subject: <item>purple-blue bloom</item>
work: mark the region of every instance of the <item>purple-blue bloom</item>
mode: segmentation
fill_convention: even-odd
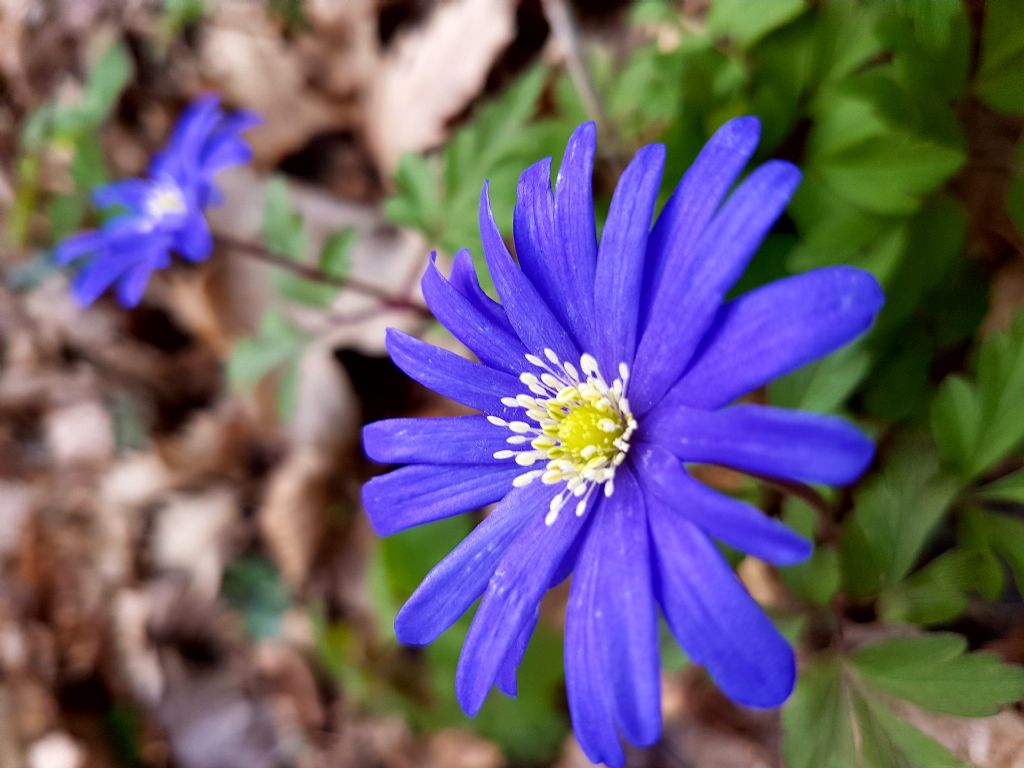
[[[724,560],[713,539],[778,565],[798,563],[810,555],[812,544],[754,507],[706,487],[688,472],[688,463],[709,463],[796,482],[846,484],[860,476],[873,456],[873,442],[841,418],[731,402],[852,340],[868,328],[884,300],[872,275],[850,267],[830,267],[786,278],[727,301],[725,297],[786,205],[801,176],[795,166],[774,160],[759,166],[728,194],[757,146],[760,123],[746,116],[728,122],[708,142],[651,227],[666,152],[660,144],[641,148],[618,182],[600,242],[596,236],[591,183],[596,127],[584,123],[571,136],[552,192],[549,158],[530,166],[520,177],[514,217],[515,263],[493,222],[485,184],[479,208],[484,255],[502,303],[494,302],[479,288],[468,253],[458,253],[448,280],[430,263],[423,280],[423,293],[434,315],[480,359],[476,363],[392,329],[386,342],[394,362],[417,382],[482,413],[452,418],[387,420],[364,429],[365,452],[377,462],[409,464],[365,484],[363,499],[374,528],[384,535],[498,502],[491,514],[428,575],[395,619],[398,640],[415,645],[431,643],[483,595],[458,662],[457,698],[468,715],[476,714],[493,686],[515,695],[516,671],[537,620],[539,603],[546,591],[574,573],[566,616],[565,664],[570,713],[577,738],[591,761],[623,765],[620,737],[640,746],[655,742],[661,730],[657,603],[677,641],[729,697],[749,707],[774,707],[784,702],[795,684],[794,653]]]
[[[123,208],[98,229],[81,233],[62,242],[55,250],[55,260],[63,266],[86,256],[89,260],[74,280],[73,295],[82,307],[90,305],[114,284],[119,302],[126,307],[135,306],[141,299],[152,272],[169,266],[172,251],[195,263],[207,259],[212,249],[212,237],[203,212],[206,206],[220,202],[220,192],[212,182],[218,170],[250,160],[251,150],[239,134],[260,121],[255,115],[243,112],[227,115],[220,108],[217,96],[209,95],[195,100],[179,118],[167,146],[150,161],[147,177],[128,179],[95,188],[92,199],[99,209]]]

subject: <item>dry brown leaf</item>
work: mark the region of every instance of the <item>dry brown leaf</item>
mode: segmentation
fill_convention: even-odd
[[[68,734],[59,731],[48,734],[31,745],[28,751],[27,768],[82,768],[86,763],[86,753]]]
[[[190,494],[180,493],[171,496],[166,505],[158,512],[152,545],[154,565],[162,570],[187,574],[196,593],[212,598],[218,593],[224,566],[229,553],[231,532],[239,517],[239,507],[236,488],[214,487],[199,493]]]
[[[367,106],[367,135],[379,167],[389,173],[395,169],[401,155],[406,152],[420,151],[438,146],[447,135],[446,123],[479,94],[496,59],[514,37],[516,0],[453,0],[439,5],[423,25],[407,33],[392,46],[381,62],[372,85]]]
[[[264,165],[275,165],[281,158],[301,148],[312,136],[343,123],[345,111],[310,87],[300,52],[289,45],[261,7],[238,0],[224,0],[216,4],[216,9],[205,27],[201,50],[201,69],[232,104],[254,111],[262,117],[263,124],[250,131],[247,136],[257,162]]]
[[[47,442],[51,456],[58,466],[67,466],[79,464],[89,464],[102,467],[113,458],[115,450],[115,440],[112,420],[108,411],[97,401],[83,401],[52,410],[46,414],[45,427]]]
[[[1008,710],[989,718],[959,718],[924,711],[901,702],[898,713],[926,734],[940,743],[960,758],[969,761],[980,768],[1024,768],[1024,718],[1019,712]]]
[[[495,743],[482,738],[469,731],[460,729],[445,729],[433,734],[428,743],[429,763],[436,768],[503,768],[507,762],[500,747]]]
[[[297,447],[274,473],[269,482],[266,498],[257,515],[260,531],[281,572],[283,579],[293,588],[304,582],[321,544],[325,523],[325,512],[330,499],[329,489],[335,467],[331,457],[318,447],[306,445]]]

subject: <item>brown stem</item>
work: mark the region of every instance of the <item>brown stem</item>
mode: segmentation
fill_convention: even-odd
[[[599,126],[603,134],[607,136],[610,145],[620,149],[621,144],[611,121],[608,117],[592,77],[585,58],[577,24],[567,0],[542,0],[544,14],[550,28],[552,37],[558,42],[565,57],[566,68],[586,111]]]
[[[353,277],[336,277],[314,266],[295,261],[268,251],[262,245],[218,234],[215,238],[218,244],[236,251],[241,254],[290,272],[308,280],[335,286],[340,289],[349,289],[376,299],[385,307],[410,311],[429,318],[432,314],[425,306],[406,296],[394,295],[381,287]]]

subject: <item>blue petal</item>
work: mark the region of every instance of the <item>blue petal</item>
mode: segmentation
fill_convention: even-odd
[[[495,324],[468,299],[440,275],[432,255],[421,282],[423,294],[429,308],[439,322],[468,347],[484,364],[517,375],[527,367],[525,356],[528,352],[514,333],[507,333],[503,327]]]
[[[648,499],[648,516],[652,541],[656,552],[658,597],[668,624],[679,643],[695,662],[705,666],[713,679],[725,694],[738,703],[752,707],[774,707],[780,705],[792,691],[795,680],[795,661],[792,649],[745,589],[715,546],[695,527],[656,500]]]
[[[650,145],[640,150],[623,173],[616,187],[600,242],[594,288],[595,316],[601,320],[596,327],[598,358],[607,376],[613,376],[621,362],[632,363],[635,350],[646,246],[665,159],[664,145]]]
[[[183,257],[194,262],[199,262],[207,259],[213,248],[213,238],[206,220],[201,213],[196,212],[188,218],[176,234],[175,243],[177,249]]]
[[[91,305],[134,264],[130,261],[126,261],[115,256],[101,256],[85,266],[77,275],[72,286],[72,295],[76,302],[83,308]]]
[[[572,283],[569,266],[561,254],[561,245],[556,235],[554,200],[551,185],[551,158],[546,158],[528,167],[519,177],[513,221],[513,231],[517,257],[523,271],[550,308],[567,329],[572,329],[564,297],[577,289]]]
[[[108,235],[101,230],[90,230],[69,237],[60,243],[54,250],[54,261],[61,266],[67,265],[79,258],[105,251],[108,244]]]
[[[726,123],[711,137],[680,181],[658,218],[649,238],[647,262],[645,267],[644,296],[653,296],[655,287],[668,275],[671,280],[688,269],[696,254],[694,246],[727,192],[753,154],[760,137],[760,123],[756,117],[738,117]],[[646,304],[641,309],[641,330],[645,329],[649,308]]]
[[[509,546],[532,520],[543,517],[554,491],[550,486],[534,483],[528,486],[512,490],[468,536],[426,576],[395,619],[396,638],[404,644],[425,645],[433,641],[456,621],[482,593]]]
[[[98,186],[92,190],[92,199],[95,205],[100,208],[107,208],[115,206],[122,206],[134,210],[139,210],[144,206],[153,188],[152,181],[141,179],[126,179],[120,181]]]
[[[629,469],[624,466],[616,474],[614,495],[603,501],[595,515],[582,558],[596,557],[599,563],[597,595],[592,604],[594,610],[584,619],[594,623],[593,631],[604,638],[605,664],[602,672],[609,680],[616,721],[625,737],[636,745],[648,745],[657,741],[661,731],[660,670],[655,603],[652,588],[644,495]],[[590,548],[590,538],[595,540],[594,548]]]
[[[479,218],[483,248],[488,267],[509,319],[523,343],[532,353],[540,355],[546,347],[554,350],[563,361],[573,361],[579,358],[579,350],[564,328],[550,310],[533,285],[515,263],[505,245],[492,215],[488,195],[488,186],[486,182],[481,192]]]
[[[789,565],[801,562],[811,555],[813,548],[811,542],[791,530],[783,524],[750,505],[714,491],[692,478],[684,469],[679,460],[664,449],[653,445],[639,445],[635,460],[646,492],[708,534],[742,551],[778,565]]]
[[[520,466],[496,463],[492,465],[416,465],[404,467],[372,479],[363,486],[362,495],[363,503],[375,531],[383,537],[405,529],[477,509],[499,500],[512,489],[512,480],[524,471]]]
[[[117,286],[116,293],[119,303],[126,308],[132,308],[138,305],[142,298],[149,280],[155,267],[154,263],[148,260],[137,264],[128,270],[120,279]]]
[[[424,386],[446,397],[483,412],[516,420],[521,413],[501,405],[499,400],[503,397],[513,397],[526,390],[523,384],[516,378],[505,373],[468,360],[446,350],[436,347],[395,329],[388,329],[386,337],[386,347],[396,365],[408,375]]]
[[[506,334],[515,336],[515,332],[508,319],[503,307],[492,299],[481,289],[472,258],[468,250],[462,249],[456,253],[453,259],[450,282],[473,306],[493,324],[501,328]]]
[[[843,485],[858,479],[870,462],[874,449],[872,441],[845,420],[834,417],[755,405],[738,405],[719,411],[707,411],[685,408],[657,409],[643,425],[643,441],[656,443],[668,449],[683,461],[713,463],[763,475],[799,481]]]
[[[598,545],[597,538],[587,535],[571,585],[566,614],[564,662],[568,702],[574,734],[582,750],[593,763],[603,763],[614,768],[624,766],[624,756],[615,725],[613,710],[613,693],[607,671],[606,639],[593,619],[601,599],[601,564],[597,555]]]
[[[800,173],[796,167],[783,161],[769,161],[754,172],[730,198],[703,233],[695,248],[695,254],[682,272],[667,271],[656,286],[648,326],[640,339],[629,396],[635,412],[642,414],[655,404],[676,381],[687,367],[697,346],[720,307],[726,293],[745,268],[749,260],[784,207],[799,181]]]
[[[511,434],[507,429],[490,424],[484,416],[462,416],[449,418],[409,418],[380,421],[367,425],[363,430],[363,444],[367,456],[380,463],[453,464],[489,464],[494,462],[493,456],[495,452],[509,448],[506,440]]]
[[[506,655],[498,675],[497,684],[500,691],[510,697],[516,697],[518,692],[517,672],[527,649],[531,637],[539,619],[539,609],[520,633],[515,642]]]
[[[594,283],[598,248],[596,235],[592,189],[593,162],[596,149],[596,127],[592,121],[579,126],[570,137],[563,157],[555,187],[555,225],[560,244],[553,257],[562,261],[558,271],[569,279],[560,286],[565,290],[560,298],[566,307],[570,329],[583,348],[592,350],[596,321],[591,290]]]
[[[537,515],[508,549],[491,579],[463,646],[456,675],[456,692],[462,708],[471,716],[477,713],[496,680],[504,660],[523,630],[532,619],[553,575],[583,524],[584,518],[578,517],[568,508],[550,526],[545,524],[545,514]]]
[[[839,265],[776,281],[734,300],[723,308],[703,343],[707,347],[667,397],[665,403],[707,408],[716,408],[842,346],[866,331],[885,301],[881,289],[871,273]]]

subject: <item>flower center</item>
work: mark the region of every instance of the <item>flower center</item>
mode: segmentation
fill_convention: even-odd
[[[146,212],[149,216],[158,219],[173,215],[182,214],[186,212],[186,204],[183,194],[176,184],[167,182],[160,182],[148,196],[145,204]]]
[[[629,373],[625,362],[618,366],[619,377],[609,384],[602,375],[594,358],[588,354],[581,355],[578,368],[571,363],[560,361],[552,350],[544,349],[545,360],[534,355],[526,355],[527,362],[540,370],[539,375],[531,372],[521,374],[520,379],[532,393],[503,398],[501,402],[508,407],[524,409],[527,421],[509,421],[493,416],[487,417],[491,423],[508,429],[513,433],[506,441],[512,448],[496,452],[495,459],[513,459],[522,466],[529,467],[541,461],[546,462],[544,469],[531,469],[516,478],[513,485],[520,488],[539,478],[545,484],[565,484],[564,489],[553,498],[545,521],[550,526],[569,500],[576,498],[576,515],[582,516],[595,489],[602,486],[607,497],[614,493],[614,474],[628,453],[630,438],[637,426],[625,394]]]

